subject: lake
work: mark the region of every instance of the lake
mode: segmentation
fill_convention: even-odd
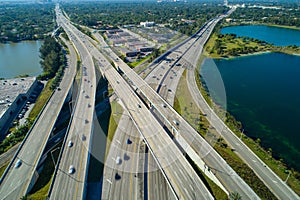
[[[232,33],[237,35],[238,36],[245,36],[261,40],[278,46],[282,46],[295,45],[300,46],[300,30],[290,29],[271,26],[259,25],[248,25],[244,26],[232,26],[226,27],[221,29],[221,33],[224,34],[228,34]]]
[[[201,67],[201,73],[207,75],[210,73],[216,74],[216,69],[219,70],[224,83],[227,99],[227,110],[240,121],[243,123],[247,135],[254,138],[260,138],[262,145],[273,150],[273,154],[281,158],[298,170],[300,170],[300,132],[299,128],[300,122],[300,56],[296,56],[279,53],[270,53],[266,54],[241,57],[227,60],[223,59],[214,60],[217,68],[210,67],[207,59]],[[211,95],[216,102],[220,99],[216,93],[212,92]]]
[[[21,75],[27,74],[31,76],[35,76],[39,75],[42,71],[39,62],[40,62],[39,53],[39,49],[42,44],[42,41],[24,41],[17,43],[12,43],[0,44],[0,78],[12,78],[16,76]]]

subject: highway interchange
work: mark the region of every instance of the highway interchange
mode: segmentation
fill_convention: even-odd
[[[72,37],[71,33],[77,39],[75,45],[78,49],[81,44],[85,43],[87,48],[89,48],[90,52],[94,54],[94,58],[98,60],[102,63],[102,70],[115,92],[127,109],[129,114],[135,119],[135,124],[143,134],[143,138],[146,143],[160,165],[161,170],[163,170],[166,177],[169,177],[168,181],[176,194],[180,198],[190,198],[190,195],[195,193],[199,196],[204,195],[201,197],[211,199],[213,198],[200,179],[196,174],[172,141],[168,136],[163,129],[149,112],[150,112],[125,81],[102,55],[98,51],[94,51],[93,46],[89,44],[85,37],[79,37],[74,34],[78,30],[69,23],[63,23],[64,25],[68,24],[68,27],[63,27],[70,31],[66,31],[70,38]],[[64,179],[60,181],[69,182],[77,182],[76,187],[72,187],[72,190],[69,189],[70,187],[66,187],[66,183],[62,184],[61,186],[56,188],[54,182],[53,191],[61,191],[54,193],[60,195],[65,195],[64,198],[71,196],[77,195],[77,190],[83,191],[84,186],[81,182],[85,182],[81,179],[74,179],[64,176]],[[191,183],[190,187],[185,188],[179,187],[177,183],[182,183],[179,185],[190,185],[185,183]],[[165,156],[165,152],[171,152],[171,156]],[[57,198],[52,192],[50,198]],[[175,177],[173,174],[174,171],[178,171]],[[66,171],[60,169],[57,173]],[[73,159],[73,163],[79,163]],[[160,146],[156,141],[160,141]],[[152,122],[150,126],[148,122]],[[73,165],[78,167],[78,164]],[[82,170],[80,167],[78,171]],[[55,181],[59,180],[57,177]],[[60,21],[66,20],[65,18]],[[65,187],[68,191],[64,190]],[[94,66],[92,63],[90,66]],[[130,97],[128,100],[128,94]],[[165,150],[160,150],[163,149],[168,148]],[[165,133],[161,135],[160,133]],[[76,158],[77,156],[72,156]]]
[[[196,159],[205,159],[205,163],[209,166],[216,166],[215,168],[224,173],[217,173],[216,175],[223,184],[225,188],[231,191],[236,191],[240,193],[243,198],[258,199],[258,197],[253,191],[234,171],[214,149],[192,128],[167,102],[163,99],[140,77],[127,66],[122,60],[118,59],[116,55],[111,51],[106,55],[111,57],[111,59],[115,61],[115,65],[122,69],[123,73],[132,81],[133,87],[137,88],[150,100],[152,105],[156,111],[162,113],[162,116],[165,116],[167,123],[172,124],[174,119],[180,124],[180,134],[184,139],[184,145],[187,143],[192,146],[193,150],[197,152],[192,155],[196,155]],[[183,52],[187,50],[192,42],[194,41],[190,41],[181,46],[179,52]],[[105,41],[98,37],[97,39],[103,44]],[[164,71],[168,71],[168,67],[165,67]],[[195,38],[191,38],[197,41],[202,41]],[[211,22],[207,25],[212,25],[215,24]],[[109,51],[109,49],[105,48],[105,51]]]
[[[207,104],[198,89],[195,80],[195,68],[203,47],[210,35],[215,25],[227,15],[222,15],[211,20],[196,34],[179,45],[159,62],[150,65],[150,72],[144,80],[132,70],[108,48],[104,49],[96,42],[79,31],[63,15],[56,6],[58,24],[63,27],[79,53],[82,63],[82,75],[79,92],[75,99],[75,104],[68,130],[63,144],[61,156],[57,166],[49,195],[51,199],[84,199],[86,194],[86,187],[89,159],[90,144],[94,129],[96,85],[95,67],[99,67],[102,74],[108,80],[124,110],[121,116],[111,147],[106,158],[103,178],[102,199],[142,199],[146,191],[148,199],[213,199],[212,195],[187,161],[181,150],[182,148],[202,170],[208,165],[220,172],[215,174],[206,174],[227,192],[238,192],[245,199],[260,199],[252,190],[197,131],[172,108],[174,101],[176,89],[183,72],[187,69],[188,87],[195,101],[202,112],[208,115],[208,121],[238,153],[241,158],[245,161],[279,199],[300,199],[297,195],[277,176],[233,133],[226,126]],[[56,91],[41,114],[27,138],[23,143],[9,167],[5,176],[1,179],[0,192],[1,199],[17,199],[27,193],[29,189],[42,153],[66,97],[67,93]],[[75,60],[74,56],[72,66],[68,68],[68,78],[64,78],[60,86],[63,91],[69,91],[75,75]],[[95,34],[96,39],[103,45],[108,46],[99,34]],[[14,167],[18,159],[22,159],[22,165],[18,168]],[[162,127],[161,122],[171,130],[172,136]],[[109,60],[122,72],[122,76],[118,73]],[[144,153],[146,145],[150,153]],[[45,126],[44,121],[52,122]],[[94,60],[98,62],[99,66],[95,65]],[[144,176],[145,168],[148,173]],[[69,172],[72,165],[73,171]]]

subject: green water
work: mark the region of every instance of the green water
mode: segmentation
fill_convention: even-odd
[[[17,43],[12,43],[0,44],[0,78],[12,78],[16,76],[21,75],[27,74],[31,76],[35,76],[41,74],[42,70],[39,63],[40,62],[39,53],[39,49],[43,41],[24,41]]]
[[[299,128],[300,124],[300,56],[295,56],[278,53],[270,53],[261,55],[242,57],[229,60],[214,60],[223,80],[226,92],[227,100],[227,110],[239,120],[243,123],[247,135],[254,138],[260,138],[264,147],[272,148],[274,156],[282,158],[291,166],[300,171],[300,132]],[[215,74],[217,72],[205,62],[202,66],[201,73],[207,75],[211,73]],[[215,91],[211,93],[214,100],[218,101],[218,95]]]

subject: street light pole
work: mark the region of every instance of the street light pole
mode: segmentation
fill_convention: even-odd
[[[291,174],[291,171],[289,171],[289,173],[285,181],[284,181],[286,184]]]

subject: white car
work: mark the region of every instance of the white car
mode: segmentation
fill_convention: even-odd
[[[180,123],[175,120],[173,120],[173,122],[176,126],[180,125],[178,124]]]
[[[120,165],[122,161],[120,157],[118,156],[116,159],[116,164]]]
[[[22,164],[22,163],[21,159],[18,159],[15,165],[15,168],[19,168]]]
[[[73,142],[70,140],[68,143],[68,147],[72,147],[73,146]]]
[[[72,165],[70,165],[69,170],[69,174],[71,174],[75,173],[75,167]]]

